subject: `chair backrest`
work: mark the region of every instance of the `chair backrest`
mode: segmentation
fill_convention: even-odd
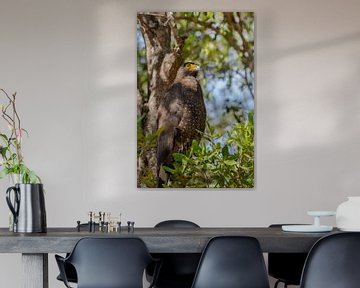
[[[190,287],[193,281],[200,258],[201,254],[199,253],[159,253],[154,256],[162,260],[162,266],[159,274],[157,280],[156,287],[162,288],[163,287]],[[173,229],[180,228],[200,228],[200,226],[193,222],[186,220],[166,220],[156,224],[154,228],[169,228]],[[154,273],[148,268],[148,275],[152,275]]]
[[[269,284],[265,264],[260,245],[256,238],[245,236],[220,236],[211,239],[205,248],[200,261],[198,269],[196,273],[192,288],[268,288]]]
[[[78,279],[78,288],[86,287],[87,288],[93,287],[110,288],[142,288],[144,270],[153,260],[144,242],[138,238],[82,238],[77,243],[67,260],[70,263],[75,267]]]
[[[166,220],[156,224],[154,227],[157,228],[200,228],[200,226],[193,222],[186,220]]]
[[[304,265],[307,255],[307,253],[268,253],[268,274],[273,277],[280,280],[288,285],[299,285],[300,283],[301,276]],[[270,224],[269,228],[281,228],[282,225],[291,225],[289,224]]]
[[[306,260],[300,287],[305,288],[356,288],[360,287],[360,232],[348,232],[329,235],[322,238],[316,242],[310,251],[307,260]]]

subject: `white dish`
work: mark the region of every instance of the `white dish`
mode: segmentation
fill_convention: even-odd
[[[360,228],[337,228],[341,231],[348,232],[360,232]]]
[[[317,217],[326,216],[335,216],[336,214],[336,212],[334,211],[309,211],[306,213],[310,216],[319,216]]]
[[[309,225],[282,225],[282,230],[288,232],[328,232],[332,231],[333,227],[331,226],[319,225],[321,226]]]

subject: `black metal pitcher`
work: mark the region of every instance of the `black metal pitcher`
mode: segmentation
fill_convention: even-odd
[[[15,186],[9,187],[6,192],[6,200],[9,207],[13,215],[14,220],[13,223],[13,232],[32,233],[42,233],[47,232],[46,217],[45,203],[43,185],[41,184],[15,184]],[[12,196],[13,191],[13,198]]]

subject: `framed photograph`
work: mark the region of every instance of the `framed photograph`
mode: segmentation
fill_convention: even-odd
[[[138,12],[137,17],[137,183],[139,188],[254,188],[254,161],[255,61],[254,12]]]

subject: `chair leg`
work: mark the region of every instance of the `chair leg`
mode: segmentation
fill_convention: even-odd
[[[277,280],[274,285],[274,288],[277,288],[279,284],[280,283],[284,283],[284,288],[287,288],[288,287],[287,283],[280,280]]]

